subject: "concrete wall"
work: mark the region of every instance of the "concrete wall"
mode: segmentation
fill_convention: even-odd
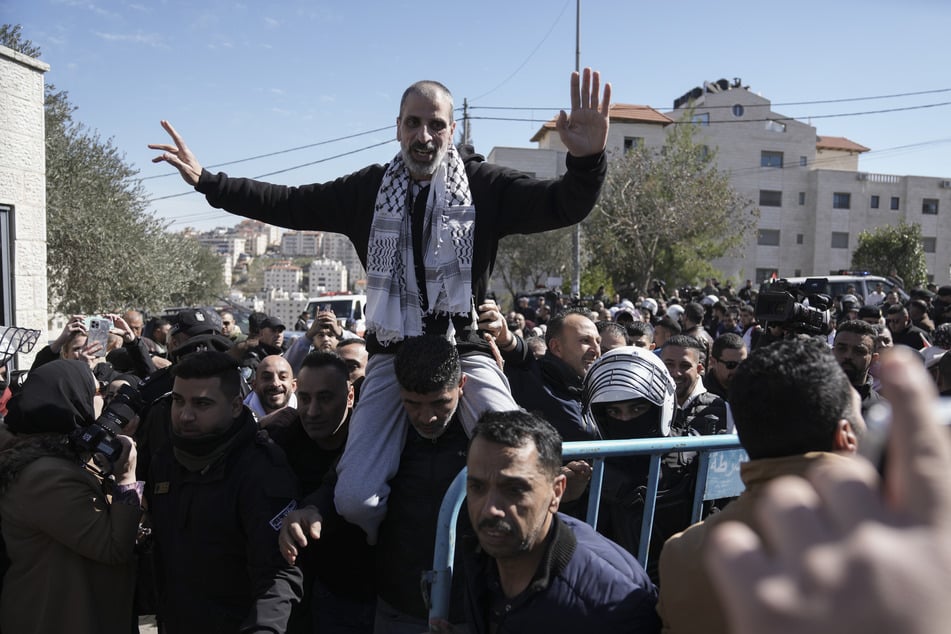
[[[46,343],[48,305],[47,298],[46,188],[44,97],[44,73],[50,69],[48,65],[0,45],[0,204],[12,207],[11,237],[13,244],[0,244],[0,248],[12,254],[14,323],[9,325],[39,330],[42,334],[36,348],[28,355],[20,355],[16,362],[19,368],[28,367],[39,348]]]

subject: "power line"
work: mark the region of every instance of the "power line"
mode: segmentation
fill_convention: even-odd
[[[779,117],[756,119],[713,121],[707,125],[744,123],[796,121],[879,114],[926,109],[948,106],[951,102],[936,103],[879,110],[794,117]],[[215,168],[275,156],[380,132],[390,129],[391,125],[380,128],[288,149],[211,165],[209,167]],[[345,152],[251,177],[257,179],[276,175],[323,163],[392,143],[394,139],[384,141]],[[775,105],[792,105],[834,103],[939,93],[951,91],[951,88],[880,96],[806,102],[790,102]],[[468,118],[472,120],[544,123],[552,119],[477,116]],[[151,203],[185,196],[196,192],[188,191],[152,198],[145,202]],[[528,109],[523,107],[471,106],[472,109],[480,108],[487,110],[517,110]],[[176,174],[172,173],[167,175],[145,177],[140,180],[148,180]],[[696,124],[692,121],[674,121],[675,124]],[[916,146],[911,145],[892,149],[908,149]],[[875,152],[876,157],[886,150]]]
[[[899,153],[905,153],[935,145],[951,143],[951,138],[943,138],[875,150],[863,155],[865,161],[883,158]],[[193,221],[200,221],[219,217],[223,219],[232,215],[227,212],[215,209],[210,208],[199,212],[180,215],[170,220],[170,226],[187,224]],[[764,168],[758,165],[752,165],[748,167],[741,167],[729,170],[728,174],[736,176],[762,169],[777,169],[775,168]],[[836,159],[816,159],[814,165],[820,165]],[[801,169],[798,164],[789,164],[780,169]],[[195,192],[187,192],[178,196]]]
[[[283,169],[262,174],[251,177],[253,179],[258,179],[284,173],[305,167],[316,165],[322,163],[346,156],[351,155],[394,142],[395,138],[384,141],[357,149],[341,153],[313,161],[297,165]],[[197,192],[191,191],[181,192],[181,193],[152,198],[146,201],[148,203],[185,196]]]
[[[319,141],[305,145],[209,165],[208,168],[217,168],[285,154],[377,133],[391,129],[392,123],[385,126],[344,136]],[[770,106],[812,105],[894,98],[951,92],[951,87],[931,90],[884,95],[849,98],[795,102],[775,103]],[[780,121],[826,118],[891,112],[904,110],[898,109],[853,113],[791,117],[779,117],[771,120]],[[540,107],[505,106],[470,106],[470,110],[503,110],[514,111],[527,110],[531,111],[544,110],[559,112],[563,107],[544,108]],[[538,123],[542,121],[537,119],[491,117],[479,116],[473,117],[469,116],[469,120],[489,120]],[[139,178],[144,181],[175,176],[176,171],[164,174]],[[947,105],[948,102],[903,108],[909,110]],[[741,121],[725,121],[722,123],[763,122],[767,119],[746,119]],[[732,108],[732,104],[722,106],[709,106],[704,109]],[[282,171],[289,171],[313,164],[309,163],[288,168]],[[383,143],[362,148],[367,150]],[[321,161],[331,160],[338,157],[330,157]],[[271,172],[265,176],[283,172]],[[459,107],[454,110],[460,112],[463,108]],[[346,156],[346,152],[337,156]],[[550,121],[551,117],[544,120]]]
[[[779,122],[786,121],[800,121],[808,119],[819,119],[869,115],[934,108],[951,105],[951,102],[940,102],[930,104],[878,110],[818,115],[804,115],[796,117],[789,117],[781,116],[758,119],[743,119],[710,121],[708,125],[766,122],[771,121]],[[475,120],[544,123],[552,120],[551,116],[543,120],[535,118],[501,117],[475,116],[469,118]],[[674,121],[673,124],[696,124],[696,121]]]
[[[386,126],[366,131],[300,146],[245,158],[205,166],[209,168],[218,168],[241,163],[280,155],[351,139],[391,129],[392,125]],[[168,177],[177,175],[176,171],[171,173],[151,176],[141,178],[142,181]]]
[[[523,69],[539,49],[547,40],[561,19],[571,0],[566,0],[561,10],[549,29],[542,39],[534,48],[524,60],[516,69],[497,85],[493,88],[479,96],[475,97],[472,101],[481,99],[491,94],[500,88],[508,82]]]
[[[942,88],[922,91],[899,93],[883,95],[805,101],[791,102],[771,102],[770,107],[778,107],[808,105],[816,105],[865,101],[897,98],[946,93],[951,92],[951,88]],[[556,112],[566,108],[565,106],[549,107],[505,106],[470,106],[470,109],[495,110],[525,110],[529,111],[540,110],[548,110]],[[704,106],[704,110],[727,109],[733,108],[733,104]],[[652,106],[644,106],[661,112],[669,109]]]

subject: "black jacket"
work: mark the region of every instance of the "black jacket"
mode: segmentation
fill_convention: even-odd
[[[727,425],[726,401],[712,392],[708,391],[698,395],[683,409],[677,408],[672,426],[680,431],[678,435],[686,435],[691,428],[701,435],[713,435],[725,433]]]
[[[508,235],[538,233],[578,223],[589,214],[597,200],[608,167],[604,153],[589,157],[566,156],[566,174],[557,180],[538,180],[524,173],[488,163],[479,155],[466,156],[464,160],[476,214],[472,259],[472,290],[476,307],[484,301],[500,238]],[[328,231],[347,235],[365,267],[377,194],[386,169],[386,165],[373,165],[326,183],[291,187],[229,177],[223,173],[213,174],[204,170],[196,187],[213,207],[290,229]],[[471,327],[467,319],[457,325],[457,340],[461,352],[477,349],[487,353],[487,345]],[[425,331],[431,333],[447,332],[448,318],[428,316]],[[415,198],[413,216],[422,217],[429,189],[425,187]],[[381,349],[371,333],[367,334],[367,348],[372,353]]]
[[[378,593],[381,598],[397,610],[419,619],[427,619],[428,613],[420,588],[421,573],[432,568],[439,509],[446,491],[453,480],[466,463],[468,439],[456,415],[443,434],[434,440],[421,437],[412,426],[408,426],[406,441],[397,474],[390,480],[391,491],[387,504],[387,513],[380,528],[380,537],[376,548]],[[450,607],[450,621],[454,623],[462,622],[462,582],[461,575],[453,580],[453,600]],[[466,524],[466,513],[460,515],[460,531]]]
[[[285,563],[278,550],[277,537],[283,515],[294,508],[299,488],[282,451],[258,431],[249,411],[245,409],[234,447],[214,464],[200,472],[189,472],[177,462],[169,443],[154,456],[146,489],[154,530],[160,619],[169,634],[200,632],[284,632],[292,605],[301,599],[301,571]]]
[[[509,381],[514,400],[527,411],[538,413],[558,431],[563,441],[600,440],[597,430],[586,426],[582,416],[581,398],[582,390],[582,378],[559,358],[548,352],[540,359],[536,360],[521,338],[516,336],[516,347],[511,351],[503,353],[505,374]]]

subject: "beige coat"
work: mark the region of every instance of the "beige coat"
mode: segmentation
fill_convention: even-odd
[[[753,515],[754,507],[766,482],[783,475],[802,475],[815,464],[825,461],[848,459],[836,454],[821,452],[813,452],[802,455],[752,461],[741,464],[741,476],[746,488],[739,498],[730,504],[721,512],[669,538],[662,549],[659,565],[659,597],[657,609],[662,621],[664,634],[728,634],[729,630],[716,592],[703,566],[702,555],[711,528],[725,521],[738,521],[748,526],[760,536],[761,531]]]

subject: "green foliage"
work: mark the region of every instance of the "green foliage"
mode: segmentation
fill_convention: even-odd
[[[507,236],[500,241],[491,287],[495,288],[499,281],[514,300],[516,294],[545,286],[549,277],[570,277],[572,253],[572,235],[575,230],[573,226],[543,233]]]
[[[167,232],[167,223],[156,218],[148,211],[148,200],[137,174],[111,140],[105,140],[73,118],[76,108],[69,101],[67,93],[47,84],[45,104],[47,192],[47,245],[48,295],[51,309],[64,313],[88,313],[131,308],[154,309],[171,304],[184,305],[206,303],[224,290],[221,266],[216,256],[195,242]],[[3,25],[0,29],[0,43],[34,57],[39,57],[39,49],[23,38],[19,26]]]
[[[611,160],[608,176],[597,207],[583,224],[590,260],[605,270],[616,288],[647,289],[652,279],[665,279],[669,288],[718,274],[709,261],[738,249],[756,225],[759,210],[733,190],[728,176],[715,170],[714,155],[693,140],[695,125],[677,124],[670,130],[663,146],[657,150],[641,146]]]
[[[40,48],[31,41],[23,38],[21,25],[16,25],[4,24],[0,26],[0,44],[27,56],[34,58],[39,58],[41,54]]]
[[[921,227],[916,223],[910,225],[900,221],[898,225],[888,225],[864,231],[859,235],[858,244],[852,255],[852,268],[866,270],[880,274],[896,274],[903,279],[906,289],[924,285],[927,281],[927,268],[922,244]]]
[[[604,287],[603,294],[609,297],[614,294],[614,289],[609,275],[602,264],[591,263],[582,267],[580,283],[580,292],[582,297],[591,297],[595,295],[599,288]]]

